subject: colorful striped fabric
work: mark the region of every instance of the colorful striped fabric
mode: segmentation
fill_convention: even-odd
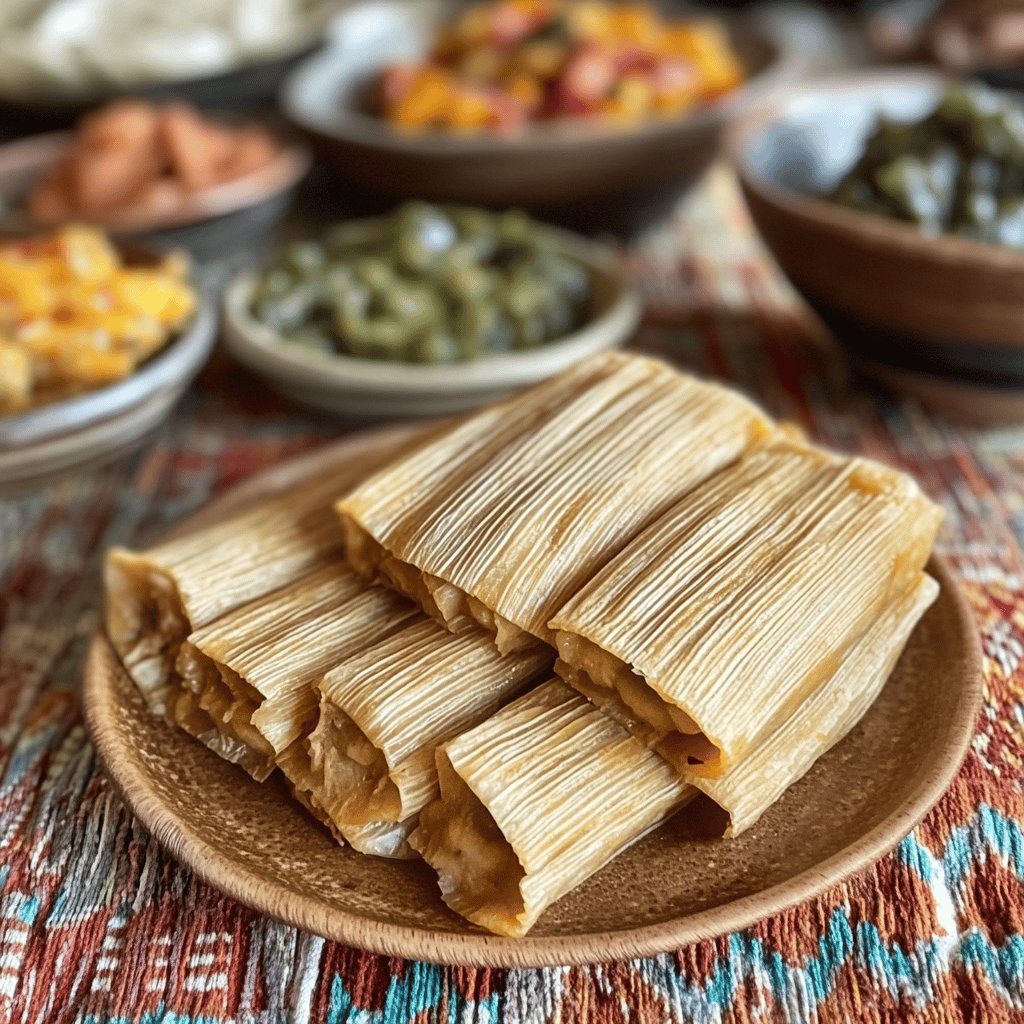
[[[821,442],[887,459],[915,473],[948,513],[941,544],[976,611],[985,651],[986,700],[967,765],[936,811],[891,855],[845,885],[745,931],[646,960],[586,968],[508,971],[449,969],[361,954],[262,918],[199,882],[158,848],[121,804],[104,779],[83,730],[75,694],[86,641],[99,622],[99,561],[109,543],[144,543],[244,475],[335,435],[338,429],[279,406],[255,381],[223,362],[213,367],[148,449],[108,469],[83,473],[36,495],[0,503],[0,1022],[156,1022],[232,1024],[326,1021],[332,1024],[618,1022],[718,1024],[923,1021],[939,1023],[1024,1021],[1024,577],[1019,544],[1024,527],[1024,429],[977,432],[952,427],[917,408],[855,389],[840,361],[756,247],[728,177],[719,172],[674,222],[625,254],[652,304],[642,343],[693,369],[735,381],[777,413],[799,421]]]

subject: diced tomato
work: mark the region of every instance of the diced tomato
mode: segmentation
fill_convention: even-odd
[[[386,105],[396,103],[406,96],[413,87],[422,69],[420,65],[404,63],[394,65],[386,69],[380,78],[380,93],[382,102]]]
[[[589,110],[608,95],[615,83],[617,77],[614,61],[608,51],[595,46],[584,46],[569,58],[560,80],[560,96],[565,112],[580,112]]]
[[[497,5],[492,11],[490,25],[490,37],[494,45],[503,48],[511,47],[531,33],[534,28],[534,24],[529,12],[510,2],[504,2]]]
[[[655,68],[658,59],[655,53],[647,49],[631,44],[624,44],[616,53],[614,60],[615,71],[618,75],[623,76],[638,72],[650,72]]]

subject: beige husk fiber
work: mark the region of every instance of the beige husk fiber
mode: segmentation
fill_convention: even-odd
[[[308,740],[314,774],[323,782],[315,797],[340,831],[374,822],[410,821],[437,793],[436,747],[485,719],[540,676],[550,673],[554,651],[544,648],[501,657],[482,630],[454,636],[429,619],[422,618],[343,662],[319,681],[320,705],[318,722]]]
[[[328,473],[217,523],[139,553],[116,547],[107,553],[105,572],[107,633],[123,663],[153,711],[165,712],[179,647],[189,633],[208,624],[230,610],[300,578],[341,548],[342,540],[331,506],[332,500],[409,446],[408,440],[400,440],[335,466]]]
[[[607,352],[591,358],[539,386],[478,413],[365,481],[337,504],[346,534],[346,549],[351,565],[366,576],[381,575],[455,633],[480,625],[493,634],[503,654],[553,637],[547,622],[571,595],[618,550],[688,491],[774,431],[769,420],[739,394],[680,375],[665,364],[643,357]]]
[[[337,561],[266,597],[240,607],[190,635],[180,652],[177,668],[187,687],[200,696],[229,691],[231,700],[228,710],[220,714],[220,720],[237,724],[239,720],[256,730],[271,761],[304,734],[317,714],[313,683],[347,658],[421,615],[416,607],[390,590],[367,586],[343,564]]]
[[[881,691],[917,621],[939,593],[935,581],[923,574],[907,590],[896,596],[847,654],[825,685],[815,692],[780,729],[717,778],[695,778],[691,787],[658,755],[630,735],[629,731],[559,682],[548,682],[438,750],[441,797],[420,813],[420,825],[409,841],[439,873],[442,894],[450,907],[473,922],[499,934],[524,935],[547,906],[577,886],[628,845],[650,832],[701,790],[728,812],[727,838],[742,833],[859,721]]]
[[[664,820],[694,793],[667,763],[560,680],[551,679],[437,751],[441,797],[421,811],[419,827],[409,841],[438,872],[443,898],[456,912],[496,934],[525,935],[542,911]]]
[[[718,775],[786,720],[807,697],[835,672],[838,663],[894,596],[915,584],[929,555],[941,514],[907,476],[863,459],[845,459],[783,439],[760,449],[711,479],[671,509],[600,570],[553,618],[560,658],[575,670],[572,681],[604,710],[631,724],[637,736],[659,751],[689,777]]]

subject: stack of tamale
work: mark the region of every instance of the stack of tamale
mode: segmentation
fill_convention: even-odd
[[[438,871],[444,900],[464,917],[497,933],[522,936],[546,908],[702,791],[728,813],[727,837],[745,830],[859,720],[878,694],[938,585],[924,573],[940,514],[908,477],[875,463],[823,452],[781,428],[737,394],[641,357],[605,353],[371,464],[363,462],[215,526],[142,553],[111,551],[107,570],[109,635],[152,708],[261,780],[278,768],[306,807],[358,851],[389,856],[421,855]]]

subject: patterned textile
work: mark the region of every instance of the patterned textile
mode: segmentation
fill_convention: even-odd
[[[949,513],[940,545],[963,582],[984,636],[986,703],[966,765],[940,806],[890,857],[824,896],[737,933],[646,960],[586,968],[506,971],[451,969],[366,955],[274,923],[219,895],[168,858],[127,813],[101,774],[75,704],[84,647],[98,620],[101,556],[109,543],[145,543],[242,476],[337,435],[339,428],[286,408],[226,360],[216,363],[146,450],[109,468],[83,474],[0,507],[0,1021],[269,1022],[480,1022],[717,1022],[1024,1022],[1024,668],[1024,591],[1020,547],[1024,523],[1024,430],[971,432],[854,386],[840,360],[756,246],[728,175],[718,171],[673,221],[624,254],[652,307],[642,343],[696,370],[735,381],[777,414],[800,421],[820,442],[888,459],[914,473]]]

